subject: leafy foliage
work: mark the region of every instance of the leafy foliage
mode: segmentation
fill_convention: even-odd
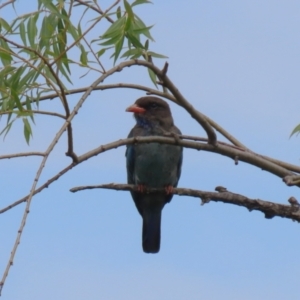
[[[165,56],[149,50],[149,43],[154,41],[150,31],[153,26],[147,26],[134,10],[136,6],[152,3],[145,0],[137,0],[130,3],[126,0],[117,7],[113,6],[104,12],[98,9],[97,1],[92,2],[72,1],[68,3],[61,0],[38,0],[36,10],[26,14],[19,16],[12,20],[6,20],[0,17],[0,115],[7,114],[6,124],[1,133],[6,135],[15,121],[21,118],[23,121],[25,141],[29,143],[32,132],[31,124],[34,120],[34,113],[27,114],[34,108],[38,110],[39,98],[54,92],[60,95],[61,101],[68,117],[68,104],[64,96],[72,82],[70,75],[74,73],[77,68],[86,69],[82,76],[90,72],[104,73],[105,70],[100,60],[107,52],[114,51],[111,55],[114,65],[118,59],[133,59],[142,58],[150,62],[152,58],[165,58]],[[89,34],[103,21],[111,24],[104,33],[94,40],[89,39],[90,34],[97,37],[97,33]],[[86,10],[96,11],[98,14],[96,18],[86,20]],[[149,69],[150,78],[156,86],[156,75]],[[81,15],[80,19],[74,19],[72,11],[76,9]],[[16,119],[11,120],[12,115],[15,115]],[[69,56],[72,50],[72,60]],[[78,57],[77,62],[73,57]]]

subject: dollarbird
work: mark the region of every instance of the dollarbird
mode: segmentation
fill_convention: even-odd
[[[142,237],[142,241],[143,251],[147,253],[159,253],[160,245],[161,217],[163,207],[166,203],[170,202],[173,196],[172,189],[177,186],[180,177],[183,154],[183,150],[181,146],[157,143],[137,143],[135,144],[127,145],[126,154],[127,176],[128,184],[133,184],[138,186],[138,191],[131,192],[131,194],[137,209],[143,220]],[[159,98],[151,96],[148,96],[137,99],[135,103],[126,109],[126,111],[134,113],[136,124],[129,133],[128,138],[141,136],[164,136],[168,133],[175,134],[181,134],[180,130],[175,126],[168,103]],[[144,189],[148,187],[151,188],[163,188],[165,192],[151,193],[146,193]]]

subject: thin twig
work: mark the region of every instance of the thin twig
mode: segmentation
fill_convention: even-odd
[[[75,2],[80,3],[82,5],[86,6],[91,9],[95,11],[101,15],[103,15],[107,13],[108,12],[103,12],[99,6],[98,7],[98,8],[84,1],[79,0],[75,0]],[[105,16],[105,17],[110,23],[114,23],[114,19],[113,21],[109,16]]]
[[[96,60],[102,69],[102,72],[100,73],[105,73],[105,69],[98,57],[91,46],[88,42],[84,36],[83,39],[86,44],[90,50]]]
[[[44,189],[49,187],[53,182],[57,180],[63,175],[79,163],[76,163],[72,162],[72,163],[63,169],[54,176],[48,180],[38,188],[34,191],[33,195],[35,195],[39,193]],[[13,203],[12,203],[6,207],[0,210],[0,214],[1,214],[13,208],[22,203],[26,202],[29,196],[30,195],[26,195],[26,196]]]
[[[22,110],[22,113],[30,113],[46,115],[59,117],[63,119],[67,119],[66,118],[64,115],[54,112],[45,111],[37,110]],[[0,115],[2,115],[14,113],[18,114],[20,112],[18,111],[11,110],[9,111],[0,112]]]
[[[45,156],[45,153],[41,152],[27,152],[25,153],[20,153],[12,154],[2,155],[0,156],[0,160],[3,159],[8,159],[21,157],[34,156]]]
[[[141,90],[145,91],[150,95],[155,95],[159,96],[164,97],[172,101],[176,102],[176,99],[170,94],[165,93],[148,87],[136,84],[124,83],[114,83],[116,84],[99,85],[93,89],[95,90],[93,91],[120,88],[127,88]],[[91,86],[86,87],[65,91],[66,95],[70,95],[85,92]],[[51,100],[60,97],[56,93],[52,93],[38,98],[39,101]],[[31,102],[35,102],[37,99],[33,98]],[[21,102],[22,105],[26,105],[26,102]]]
[[[222,134],[222,135],[236,146],[241,147],[239,148],[244,148],[245,150],[249,150],[249,149],[234,137],[222,127],[214,121],[208,117],[206,115],[205,117],[206,119],[215,130]]]
[[[12,4],[17,0],[10,0],[0,5],[0,9],[1,9],[6,6],[10,4]]]
[[[205,116],[194,108],[185,98],[178,89],[169,78],[166,73],[168,68],[168,63],[166,62],[164,67],[161,71],[155,66],[154,65],[149,63],[150,62],[145,62],[148,67],[149,68],[153,70],[160,80],[162,85],[166,87],[173,95],[176,99],[178,104],[183,107],[184,107],[186,111],[190,113],[190,114],[202,127],[206,132],[208,137],[209,143],[215,145],[217,142],[217,138],[215,133],[212,127],[207,120]],[[141,62],[140,60],[139,63]]]

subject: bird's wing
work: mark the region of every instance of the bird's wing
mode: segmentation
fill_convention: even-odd
[[[135,184],[134,178],[134,174],[135,156],[135,149],[134,145],[130,144],[132,145],[127,145],[126,151],[125,154],[126,158],[127,174],[127,180],[129,184]],[[134,127],[130,132],[128,136],[128,138],[130,138],[136,136],[136,127]]]

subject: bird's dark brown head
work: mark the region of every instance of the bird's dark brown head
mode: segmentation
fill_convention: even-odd
[[[153,125],[158,124],[164,128],[168,128],[173,126],[173,119],[171,113],[170,108],[167,102],[161,99],[156,97],[149,96],[147,97],[142,97],[138,99],[135,103],[126,109],[127,112],[133,112],[138,124],[148,123]]]

